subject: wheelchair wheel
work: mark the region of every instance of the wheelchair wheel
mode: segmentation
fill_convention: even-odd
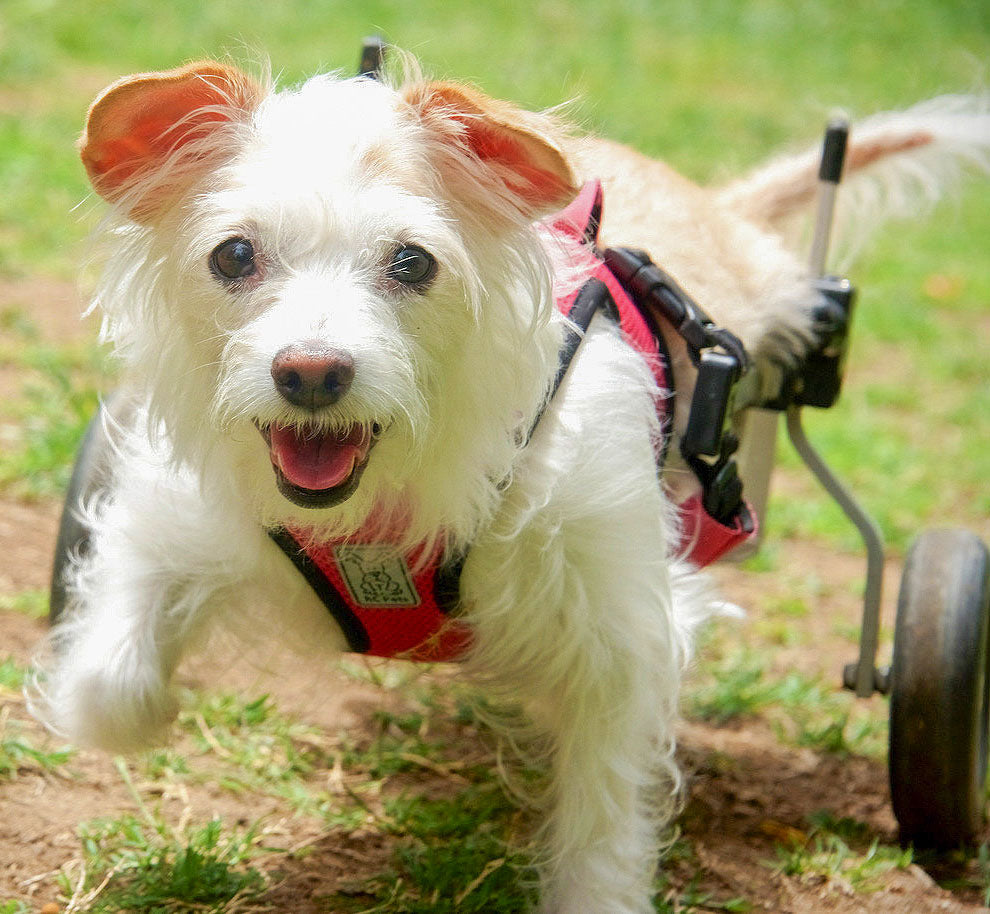
[[[967,843],[982,826],[988,758],[988,714],[990,710],[990,676],[988,672],[988,640],[990,636],[990,556],[982,540],[963,530],[936,530],[920,534],[908,552],[898,602],[891,676],[889,770],[892,801],[903,842],[921,847],[948,848]]]
[[[73,556],[84,555],[88,547],[89,532],[80,515],[80,506],[89,500],[100,487],[106,484],[109,478],[112,450],[107,428],[120,417],[117,407],[118,397],[105,402],[90,421],[75,461],[63,506],[55,548],[50,588],[49,623],[54,625],[63,613],[67,600],[66,577]]]

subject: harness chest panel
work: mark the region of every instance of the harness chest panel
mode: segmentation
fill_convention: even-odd
[[[269,530],[270,536],[305,577],[342,630],[352,652],[384,657],[403,657],[419,661],[442,661],[458,659],[470,644],[470,629],[453,617],[457,610],[460,563],[443,563],[441,546],[427,556],[419,549],[407,555],[388,543],[362,542],[360,536],[320,544],[309,544],[304,530]]]

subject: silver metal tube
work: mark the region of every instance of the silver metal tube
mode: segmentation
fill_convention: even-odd
[[[812,276],[818,278],[825,275],[830,236],[834,213],[837,187],[841,179],[849,130],[848,120],[840,117],[830,121],[826,130],[819,171],[819,198],[809,264]]]
[[[758,536],[733,549],[728,558],[733,561],[742,560],[757,552],[763,541],[767,518],[770,482],[774,462],[779,421],[779,412],[755,408],[742,410],[739,420],[739,432],[740,446],[736,456],[745,495],[754,515],[760,520]]]
[[[818,205],[809,261],[811,275],[815,277],[823,277],[825,272],[837,192],[837,184],[822,180],[819,184],[819,192]]]

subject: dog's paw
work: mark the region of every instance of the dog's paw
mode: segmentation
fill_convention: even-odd
[[[831,355],[841,350],[848,328],[849,318],[847,310],[825,294],[817,294],[811,303],[790,312],[788,323],[782,322],[765,330],[751,355],[759,373],[759,394],[765,402],[776,402],[782,399],[787,400],[795,382],[808,360],[821,355]]]
[[[101,749],[115,753],[126,753],[163,743],[168,729],[178,712],[178,702],[172,690],[156,677],[115,675],[104,668],[86,668],[70,661],[47,672],[37,668],[26,690],[31,710],[51,731],[77,745]]]
[[[805,355],[814,353],[825,352],[836,345],[836,342],[844,338],[848,329],[849,317],[847,310],[823,293],[815,305],[810,310],[810,331],[812,335],[812,340]]]

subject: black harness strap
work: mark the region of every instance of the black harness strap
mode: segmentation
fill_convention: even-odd
[[[289,559],[312,588],[340,627],[348,643],[350,651],[357,653],[366,653],[370,647],[370,639],[368,633],[342,596],[323,572],[291,534],[283,528],[268,528],[266,532],[273,541]]]
[[[563,381],[582,340],[595,314],[601,311],[612,319],[618,321],[618,312],[610,291],[603,281],[593,277],[587,280],[580,289],[567,316],[572,323],[565,326],[565,336],[559,355],[558,369],[546,399],[537,414],[523,442],[528,444],[544,414]]]

